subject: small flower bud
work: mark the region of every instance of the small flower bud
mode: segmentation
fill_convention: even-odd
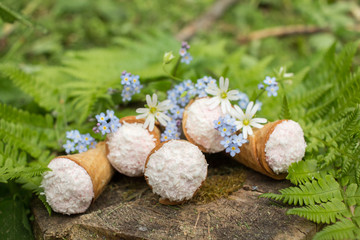
[[[163,60],[163,64],[168,64],[175,58],[173,54],[171,53],[173,52],[166,52],[164,55]]]

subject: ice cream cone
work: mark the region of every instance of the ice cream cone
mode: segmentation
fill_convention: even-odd
[[[97,148],[88,150],[88,151],[77,154],[62,156],[57,158],[66,158],[71,160],[78,164],[79,166],[83,167],[90,176],[92,181],[94,193],[94,197],[93,201],[99,196],[104,189],[107,184],[110,180],[114,172],[114,170],[110,164],[107,158],[107,153],[106,146],[105,142],[100,142],[95,146]]]
[[[198,191],[204,182],[206,178],[207,174],[207,164],[204,156],[201,152],[196,146],[185,140],[170,140],[159,144],[151,151],[146,160],[145,165],[145,179],[148,184],[155,194],[156,193],[160,195],[159,203],[166,205],[177,205],[182,204],[193,197]],[[161,178],[156,174],[160,174],[166,177],[159,182],[163,185],[159,188],[159,186],[155,186],[156,189],[154,189],[147,173],[149,172],[148,168],[149,160],[153,157],[151,156],[162,148],[167,144],[174,144],[179,142],[178,153],[183,153],[188,151],[192,151],[189,149],[192,148],[196,151],[190,155],[194,158],[197,158],[198,163],[195,164],[194,167],[190,167],[191,170],[199,171],[190,178],[199,178],[201,180],[200,184],[192,185],[189,179],[179,178],[177,177],[183,175],[178,173],[177,171],[184,171],[183,174],[186,175],[187,168],[184,164],[188,163],[185,161],[183,161],[182,166],[175,166],[175,168],[163,170],[163,169],[155,174],[148,174],[152,177],[157,177]],[[171,188],[173,187],[165,186],[167,181],[173,179],[177,179],[179,185],[183,185],[189,184],[189,187],[181,190],[189,191],[183,196],[175,196],[179,198],[175,200],[174,199],[170,200],[169,198],[164,196],[161,192],[166,188],[168,192],[173,191],[177,191]],[[173,152],[168,152],[166,156],[169,158],[160,160],[165,160],[167,166],[170,166],[172,163],[170,157],[175,157],[179,156],[179,161],[182,161],[181,156],[177,155]],[[175,192],[167,194],[170,195],[174,195]],[[161,159],[154,159],[151,161],[156,161]],[[153,179],[153,183],[157,181],[157,179]],[[205,171],[206,172],[198,173],[201,171]],[[172,182],[168,182],[169,186]],[[180,143],[187,143],[184,145]],[[170,178],[165,176],[172,176]],[[158,189],[161,189],[159,192]]]
[[[101,142],[96,145],[96,148],[78,154],[59,156],[52,160],[48,166],[52,171],[46,172],[43,177],[42,184],[47,201],[54,211],[64,214],[76,214],[85,212],[93,201],[98,198],[113,175],[114,171],[107,158],[106,147],[105,142]]]
[[[144,172],[144,164],[149,153],[156,145],[160,143],[160,130],[156,125],[152,131],[143,128],[144,119],[136,119],[136,116],[128,116],[120,119],[121,127],[116,131],[108,135],[106,142],[108,153],[107,157],[112,166],[119,172],[127,176],[134,177],[142,176]]]
[[[306,144],[303,137],[303,133],[301,127],[293,121],[289,120],[278,120],[278,121],[266,123],[263,128],[255,129],[253,135],[249,136],[248,140],[249,142],[242,145],[239,153],[234,156],[234,159],[248,167],[256,171],[275,179],[280,180],[285,179],[288,166],[293,162],[298,161],[304,156]],[[285,172],[280,172],[276,173],[273,169],[277,169],[275,165],[271,163],[278,161],[286,167]],[[278,125],[279,127],[277,132],[282,131],[282,136],[278,137],[276,134],[272,135],[277,127]],[[270,156],[275,151],[280,153],[275,156]],[[270,144],[268,144],[270,137],[272,138]],[[294,132],[290,130],[294,128]],[[291,136],[295,134],[295,137]],[[291,151],[294,151],[293,155]]]
[[[202,152],[207,153],[214,153],[223,151],[224,147],[219,143],[223,138],[217,130],[213,127],[215,123],[212,123],[220,117],[225,115],[222,113],[220,105],[216,108],[210,108],[208,102],[211,98],[205,97],[191,100],[185,108],[183,115],[182,126],[184,134],[187,140],[198,147]]]

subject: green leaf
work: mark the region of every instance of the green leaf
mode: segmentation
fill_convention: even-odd
[[[357,228],[355,224],[351,220],[344,218],[340,220],[342,221],[337,222],[334,224],[326,227],[321,231],[316,234],[313,239],[314,240],[333,240],[352,239],[358,239],[359,235],[358,237],[355,232]]]
[[[291,164],[288,170],[288,174],[286,178],[296,185],[300,184],[304,184],[306,182],[310,180],[317,179],[319,179],[322,174],[323,176],[326,172],[322,170],[320,170],[317,166],[317,161],[315,160],[307,160],[305,161],[301,161]]]
[[[0,201],[0,233],[1,239],[8,240],[24,240],[33,239],[33,236],[31,232],[30,225],[27,218],[26,213],[24,206],[22,202],[18,200],[8,199]]]
[[[279,115],[279,118],[282,119],[291,119],[291,116],[289,108],[288,101],[286,95],[287,94],[284,94],[282,108],[281,106],[281,111]]]
[[[29,27],[32,27],[33,25],[32,23],[19,13],[14,11],[10,9],[2,3],[0,1],[0,16],[2,20],[6,22],[13,23],[16,21],[18,21],[25,25]]]
[[[274,199],[285,203],[297,205],[298,203],[300,206],[304,205],[313,205],[316,203],[326,202],[334,198],[342,199],[339,183],[330,175],[326,175],[324,179],[321,178],[310,182],[306,182],[298,187],[291,187],[278,191],[282,194],[267,193],[260,195],[263,197]]]
[[[337,219],[339,219],[345,216],[350,218],[351,214],[345,204],[341,201],[337,199],[333,199],[329,202],[318,205],[311,205],[306,207],[290,209],[287,213],[287,214],[294,215],[298,215],[298,216],[307,218],[307,219],[317,223],[327,223],[325,224],[335,223]]]
[[[346,203],[348,206],[359,205],[360,205],[360,188],[358,188],[358,185],[354,183],[353,183],[348,186],[347,187],[345,194],[346,194]]]

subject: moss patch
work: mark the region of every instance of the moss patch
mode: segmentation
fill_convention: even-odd
[[[192,198],[191,203],[199,204],[203,204],[211,202],[220,198],[227,197],[232,193],[240,189],[243,185],[245,178],[244,168],[239,164],[230,159],[226,158],[225,159],[223,155],[217,154],[214,156],[206,156],[209,164],[208,170],[208,174],[207,178],[202,186],[194,197]]]

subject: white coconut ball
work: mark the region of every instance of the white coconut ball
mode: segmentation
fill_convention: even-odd
[[[210,98],[201,98],[194,101],[187,109],[187,117],[185,126],[188,136],[197,144],[205,148],[206,152],[211,153],[222,152],[225,148],[220,142],[224,139],[221,135],[219,131],[214,128],[214,121],[218,120],[220,117],[224,117],[220,105],[213,109],[210,108],[209,105]]]
[[[266,160],[270,167],[276,174],[285,173],[287,172],[290,165],[294,162],[298,162],[304,157],[305,153],[306,144],[303,131],[301,127],[298,123],[291,120],[287,120],[282,122],[276,126],[265,146],[265,152]]]
[[[66,158],[55,158],[49,163],[48,167],[52,170],[45,173],[41,184],[44,189],[44,192],[46,196],[46,200],[55,212],[66,214],[76,214],[85,212],[90,205],[94,197],[93,186],[91,178],[84,168],[83,168],[73,161]]]
[[[207,163],[204,154],[200,151],[198,147],[191,143],[183,140],[172,140],[165,143],[157,150],[152,154],[149,157],[144,174],[154,193],[160,195],[162,198],[167,199],[173,202],[179,202],[190,199],[206,178],[207,174]]]
[[[109,134],[107,144],[109,152],[107,157],[114,168],[121,173],[128,176],[133,177],[138,176],[142,176],[144,172],[144,167],[146,159],[151,150],[156,146],[156,140],[152,134],[139,123],[128,123],[124,122],[122,125],[115,133]]]

